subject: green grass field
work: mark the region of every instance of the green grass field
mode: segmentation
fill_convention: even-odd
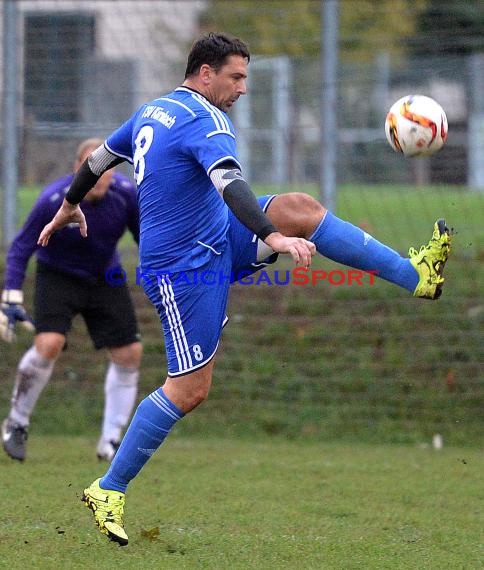
[[[432,220],[443,215],[455,229],[453,255],[446,270],[444,297],[435,303],[416,300],[385,282],[357,289],[319,284],[315,287],[234,286],[229,305],[230,322],[223,335],[210,399],[181,423],[130,488],[125,519],[131,545],[122,550],[99,534],[87,509],[78,501],[83,488],[102,472],[94,454],[102,413],[102,381],[105,369],[105,354],[93,352],[82,321],[76,320],[66,349],[32,419],[27,462],[19,465],[0,453],[0,568],[78,569],[171,569],[432,570],[471,570],[484,567],[482,536],[484,507],[482,503],[484,367],[484,261],[483,195],[454,188],[412,189],[408,188],[366,187],[340,189],[337,212],[403,252],[428,240]],[[162,383],[165,372],[164,348],[156,315],[133,279],[138,258],[129,236],[122,241],[124,259],[138,312],[144,344],[140,399]],[[15,366],[32,339],[22,331],[17,344],[0,346],[0,420],[7,413]],[[39,190],[32,189],[19,192],[20,218],[24,217]],[[25,285],[27,309],[32,305],[32,263]],[[439,452],[430,446],[433,434],[442,433],[445,447]],[[318,257],[314,267],[334,267]]]
[[[127,497],[126,526],[131,542],[125,549],[109,542],[95,527],[91,514],[79,500],[83,488],[103,471],[93,454],[95,439],[32,435],[30,460],[23,465],[0,456],[2,515],[0,519],[0,567],[15,569],[145,569],[276,570],[281,569],[354,570],[469,570],[482,568],[482,477],[484,462],[482,451],[465,448],[445,448],[441,451],[414,446],[289,442],[273,437],[247,442],[231,439],[178,437],[176,430],[131,486]]]

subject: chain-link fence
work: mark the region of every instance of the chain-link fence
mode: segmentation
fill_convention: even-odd
[[[197,33],[198,17],[211,3],[198,0],[179,2],[123,1],[26,0],[15,2],[19,30],[16,49],[18,64],[14,78],[17,107],[20,142],[19,176],[21,184],[43,184],[67,168],[75,144],[85,136],[105,136],[141,103],[177,85],[182,81],[187,48]],[[474,65],[477,56],[397,58],[391,56],[387,45],[382,45],[373,62],[341,63],[338,69],[338,98],[337,119],[339,130],[337,172],[339,183],[417,183],[460,184],[475,183],[479,162],[473,155],[482,155],[482,123],[482,105],[479,93],[483,64]],[[234,112],[251,182],[273,184],[318,183],[320,174],[321,92],[322,79],[319,59],[312,57],[261,57],[255,52],[251,68],[249,96]],[[411,92],[421,92],[436,98],[447,111],[450,127],[448,142],[442,152],[428,160],[404,161],[387,146],[383,129],[386,111],[397,98]]]
[[[357,304],[343,297],[330,320],[333,329],[346,322],[350,311],[367,312],[371,330],[361,327],[353,333],[364,348],[369,333],[378,353],[378,342],[393,343],[396,329],[406,359],[394,363],[400,379],[411,378],[412,390],[430,375],[437,389],[447,390],[448,377],[453,379],[443,406],[450,410],[454,400],[475,419],[482,410],[483,355],[482,350],[484,303],[483,294],[484,130],[482,94],[483,55],[473,54],[396,57],[389,41],[381,41],[374,57],[362,63],[343,58],[338,66],[337,149],[337,211],[402,250],[425,240],[435,217],[444,215],[457,225],[453,262],[449,265],[447,297],[424,312],[421,331],[416,323],[414,304],[400,303],[384,288],[376,304],[373,292],[364,308],[364,295],[359,291]],[[6,80],[6,28],[2,25],[3,69],[0,97],[5,104],[6,94],[14,91],[17,115],[19,186],[42,186],[71,168],[74,149],[85,136],[105,137],[141,103],[182,83],[186,52],[199,31],[198,18],[212,4],[207,0],[164,1],[138,0],[23,0],[14,2],[18,29],[12,53],[18,58],[13,77]],[[269,57],[254,53],[250,68],[249,94],[238,101],[233,116],[239,135],[239,149],[247,177],[254,185],[282,191],[294,188],[319,193],[322,68],[318,57],[281,54]],[[406,159],[392,151],[385,138],[383,125],[388,108],[399,96],[417,92],[430,95],[441,103],[449,118],[449,140],[437,155],[422,160]],[[382,380],[391,376],[391,358],[373,363]],[[308,375],[300,371],[308,390],[318,392],[320,380],[313,371]],[[348,350],[350,332],[344,327],[335,337],[342,346],[334,350]],[[361,367],[346,370],[346,382],[361,380]],[[405,18],[405,3],[395,3],[395,18]],[[392,314],[392,327],[386,331],[381,319]],[[1,128],[2,148],[9,153],[9,142]],[[387,383],[388,399],[400,398]],[[341,47],[355,39],[344,35],[340,39]],[[266,17],[272,3],[263,3]],[[294,11],[296,2],[289,2],[286,9]],[[417,195],[430,184],[434,190]],[[381,2],[382,9],[389,10],[389,3]],[[371,417],[371,401],[365,411]],[[376,11],[380,3],[370,3]],[[325,336],[324,330],[313,334]]]

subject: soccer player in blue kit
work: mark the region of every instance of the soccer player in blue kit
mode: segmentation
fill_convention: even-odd
[[[164,384],[141,401],[108,471],[84,490],[82,499],[91,510],[101,532],[122,545],[129,543],[123,520],[125,496],[128,485],[160,446],[175,424],[207,397],[211,385],[215,354],[226,317],[226,303],[231,280],[275,261],[279,253],[290,254],[297,265],[308,267],[316,251],[333,260],[360,269],[374,270],[381,277],[408,290],[418,297],[437,298],[442,290],[442,273],[450,248],[450,234],[443,220],[436,222],[430,243],[417,251],[412,248],[407,259],[351,224],[338,218],[307,194],[294,193],[256,198],[245,180],[237,156],[235,133],[227,112],[245,91],[250,54],[245,43],[226,34],[208,33],[194,43],[188,57],[184,83],[172,92],[143,105],[96,150],[81,167],[59,211],[39,236],[39,244],[46,245],[54,232],[69,222],[78,222],[83,236],[87,230],[83,214],[78,205],[85,193],[107,169],[125,160],[133,163],[140,209],[140,261],[145,291],[157,310],[163,327],[169,372]],[[203,274],[217,277],[216,282],[199,278]]]
[[[52,376],[55,364],[62,353],[75,315],[80,314],[84,319],[95,348],[107,350],[109,362],[104,384],[105,402],[102,432],[97,447],[97,454],[100,459],[111,461],[121,440],[122,431],[128,422],[136,402],[142,347],[139,338],[139,331],[132,301],[126,283],[113,288],[105,280],[105,271],[121,265],[116,245],[127,229],[137,243],[139,239],[139,216],[135,184],[128,177],[113,171],[106,172],[88,194],[83,205],[91,229],[90,238],[84,240],[75,224],[60,231],[45,249],[37,246],[38,234],[59,208],[78,168],[102,140],[93,137],[83,141],[78,145],[73,171],[50,183],[41,193],[22,227],[10,245],[7,256],[0,314],[0,337],[7,342],[14,341],[16,322],[33,326],[23,306],[23,293],[22,288],[29,259],[35,254],[37,259],[34,301],[35,333],[33,344],[22,357],[17,367],[9,414],[2,424],[2,442],[4,450],[13,460],[25,461],[30,419],[40,395]]]

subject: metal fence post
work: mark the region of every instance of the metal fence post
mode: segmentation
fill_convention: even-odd
[[[3,95],[2,122],[3,126],[2,141],[2,158],[3,214],[2,247],[7,248],[15,234],[17,218],[17,203],[16,199],[18,178],[18,108],[19,104],[18,97],[18,75],[20,67],[18,63],[18,12],[16,0],[5,0],[3,6]]]
[[[322,201],[327,209],[334,211],[336,207],[336,162],[338,143],[337,114],[337,71],[338,49],[339,4],[338,0],[321,0],[321,15],[322,19],[321,28],[321,51],[322,73],[321,100],[321,143],[320,180]]]
[[[469,99],[468,122],[468,184],[469,188],[480,192],[484,192],[484,103],[482,97],[484,90],[484,54],[474,54],[470,56],[469,65],[470,69],[469,78]]]

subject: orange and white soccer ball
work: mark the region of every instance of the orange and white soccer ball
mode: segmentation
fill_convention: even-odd
[[[446,113],[439,103],[427,96],[421,95],[408,95],[401,98],[392,105],[386,117],[385,126],[385,131],[387,139],[392,148],[408,157],[429,156],[440,150],[446,141],[448,132],[448,123]]]

